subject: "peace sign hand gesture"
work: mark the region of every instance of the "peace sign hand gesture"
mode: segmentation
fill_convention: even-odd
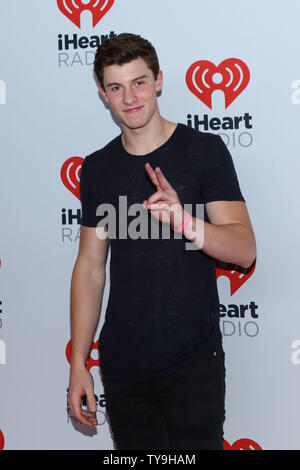
[[[145,165],[146,170],[151,180],[156,187],[157,191],[146,200],[143,201],[143,207],[151,212],[152,215],[162,222],[170,223],[175,229],[182,226],[184,222],[184,211],[176,192],[168,181],[159,167],[156,167],[154,171],[148,161]]]

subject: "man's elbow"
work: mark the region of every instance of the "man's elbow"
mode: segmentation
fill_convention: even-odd
[[[254,246],[255,247],[246,254],[248,255],[240,266],[245,269],[249,269],[252,266],[256,259],[257,254],[256,251],[256,247]]]

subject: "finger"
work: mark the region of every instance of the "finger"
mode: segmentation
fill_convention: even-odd
[[[81,397],[79,397],[75,400],[70,398],[69,403],[70,408],[73,416],[75,419],[75,420],[79,421],[81,416]]]
[[[82,409],[82,411],[81,412],[84,417],[90,419],[95,419],[96,417],[96,412],[91,411]]]
[[[84,410],[81,410],[81,414],[77,417],[76,416],[76,421],[86,426],[96,426],[98,423],[96,418],[91,416],[92,415],[85,414],[88,413]]]
[[[147,204],[147,209],[153,211],[162,210],[169,211],[169,205],[164,203],[156,203],[148,205]]]
[[[168,196],[161,191],[157,191],[157,192],[151,195],[146,202],[147,202],[147,205],[158,202],[158,201],[162,200],[166,200],[166,199]]]
[[[94,394],[93,392],[89,392],[88,394],[87,392],[87,402],[89,410],[93,412],[96,412],[97,406]]]
[[[155,172],[152,168],[150,164],[147,162],[145,165],[146,170],[150,178],[153,183],[157,188],[158,190],[160,185],[157,177]]]
[[[77,412],[73,413],[73,418],[75,419],[76,423],[80,423],[84,425],[89,426],[91,425],[91,421],[85,417],[82,413],[83,409],[82,411],[81,409],[79,415]]]
[[[155,173],[159,184],[162,189],[165,190],[174,190],[174,189],[164,175],[162,171],[162,170],[158,167],[155,168]]]
[[[175,200],[170,200],[170,194],[168,193],[159,191],[150,196],[146,202],[146,205],[149,205],[155,203],[159,203],[159,202],[163,203],[167,203],[171,205],[172,206],[173,206],[177,203],[173,201]]]
[[[98,424],[98,419],[97,421],[96,413],[94,412],[89,411],[85,410],[82,410],[82,414],[83,418],[87,419],[90,423],[90,424],[95,426],[96,425]]]
[[[149,204],[155,203],[161,200],[163,202],[167,202],[173,205],[177,203],[173,198],[173,195],[169,193],[171,192],[163,191],[160,190],[150,196],[146,202]],[[171,197],[173,200],[168,199]]]
[[[82,417],[82,418],[78,421],[82,424],[89,427],[95,427],[98,423],[99,422],[88,420],[90,419],[86,419]]]
[[[82,410],[81,405],[81,397],[79,396],[75,402],[75,399],[70,399],[70,401],[69,402],[73,417],[75,420],[75,421],[87,426],[92,426],[91,421],[84,417],[82,413],[85,410]]]

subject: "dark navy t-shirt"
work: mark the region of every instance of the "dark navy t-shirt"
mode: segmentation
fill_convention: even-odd
[[[123,380],[146,380],[164,376],[173,372],[204,351],[212,350],[223,342],[219,324],[219,300],[216,279],[216,269],[215,260],[200,250],[186,249],[187,238],[171,229],[167,238],[162,231],[162,224],[141,206],[156,190],[145,169],[145,163],[149,162],[153,169],[158,165],[177,193],[181,204],[188,208],[191,215],[196,216],[196,205],[218,200],[234,200],[245,201],[241,191],[231,155],[220,136],[210,133],[199,132],[183,124],[178,124],[170,138],[161,146],[147,155],[131,155],[124,149],[120,135],[103,148],[87,156],[82,165],[80,179],[80,190],[82,206],[82,225],[92,227],[103,224],[108,212],[96,215],[97,207],[101,204],[110,204],[115,210],[115,228],[108,227],[111,251],[110,268],[110,292],[104,321],[99,338],[100,367],[103,376]],[[129,236],[129,225],[138,217],[140,221],[139,226],[142,236]],[[120,210],[126,199],[127,217],[124,223],[124,209]],[[141,229],[148,221],[148,233]],[[204,220],[209,222],[207,215],[204,210]],[[150,238],[153,231],[159,236]],[[123,219],[118,220],[121,212]],[[124,236],[124,227],[128,230]]]

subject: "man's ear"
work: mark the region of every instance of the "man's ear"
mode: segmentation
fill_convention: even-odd
[[[162,87],[163,75],[163,73],[160,69],[159,71],[156,79],[156,90],[157,92],[161,91]]]
[[[109,103],[109,101],[107,95],[105,91],[101,86],[100,84],[99,86],[99,90],[101,94],[104,98],[107,103]]]

